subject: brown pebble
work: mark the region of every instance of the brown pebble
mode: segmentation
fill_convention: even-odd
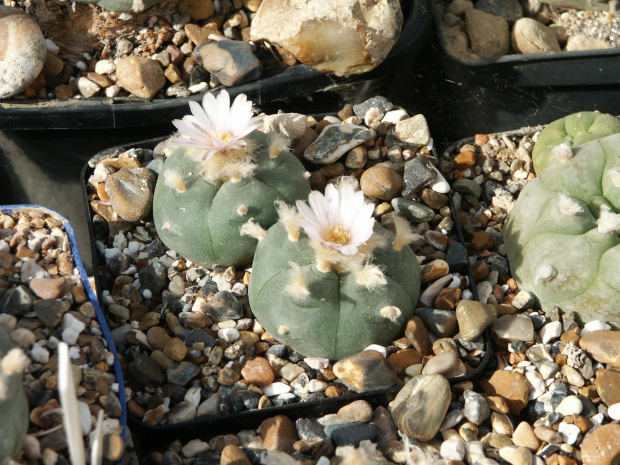
[[[360,186],[365,195],[383,200],[390,201],[401,191],[403,181],[400,175],[390,168],[380,165],[375,165],[364,172],[360,180]]]
[[[426,264],[422,268],[421,277],[422,283],[433,281],[437,279],[447,275],[449,272],[449,267],[448,263],[444,260],[440,259],[436,259]]]
[[[403,349],[405,350],[400,350],[392,354],[388,357],[388,360],[392,365],[398,374],[399,376],[403,377],[405,374],[405,370],[410,366],[416,364],[421,363],[423,357],[417,350],[413,349]]]
[[[430,353],[431,348],[431,344],[429,335],[425,325],[418,316],[414,316],[408,320],[405,331],[405,336],[414,348],[422,355],[426,355]]]
[[[277,450],[282,452],[291,453],[295,450],[293,446],[298,439],[296,428],[294,423],[287,417],[283,415],[279,415],[262,422],[260,426],[260,433],[263,440],[263,447],[268,450]]]
[[[620,372],[604,369],[602,370],[597,370],[596,373],[595,384],[597,392],[605,404],[609,406],[620,402]]]
[[[339,397],[342,393],[341,389],[339,387],[335,386],[329,386],[325,391],[325,395],[329,398]]]
[[[165,345],[163,349],[164,354],[172,360],[175,361],[182,361],[185,357],[187,353],[187,348],[182,340],[178,338],[174,337],[169,340]]]
[[[487,396],[492,395],[497,395],[503,397],[508,405],[511,413],[516,415],[528,404],[529,388],[528,383],[524,376],[515,371],[511,371],[499,370],[494,373],[490,379],[483,379],[480,383]]]
[[[440,291],[439,295],[435,299],[433,308],[443,310],[454,310],[456,305],[459,300],[461,296],[461,290],[458,288],[445,288]]]
[[[260,357],[256,357],[256,358],[249,360],[245,365],[241,371],[241,375],[245,378],[246,382],[260,386],[264,386],[272,383],[275,377],[272,369],[267,359]]]
[[[460,153],[453,159],[458,169],[463,170],[467,169],[471,167],[475,164],[475,152],[468,150]]]
[[[251,465],[250,460],[240,447],[236,445],[228,445],[221,451],[220,465]]]
[[[240,444],[238,437],[232,434],[228,434],[224,435],[220,435],[216,436],[209,441],[209,445],[210,449],[220,453],[228,446],[239,446]]]
[[[147,341],[152,348],[156,350],[163,350],[166,344],[171,337],[163,327],[159,326],[154,326],[147,330]]]
[[[485,231],[475,231],[470,243],[471,248],[476,251],[488,250],[493,248],[495,246],[495,242],[493,238],[490,234]]]
[[[489,139],[487,135],[483,134],[476,134],[474,139],[474,143],[478,146],[481,146],[487,143]]]
[[[483,280],[488,277],[490,271],[488,266],[485,260],[477,260],[472,266],[472,273],[475,281],[478,282]]]

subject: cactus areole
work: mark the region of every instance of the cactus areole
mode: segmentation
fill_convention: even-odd
[[[353,209],[349,218],[339,222],[327,214],[324,218],[325,228],[308,228],[307,217],[297,223],[305,226],[302,232],[284,218],[269,229],[267,236],[259,242],[254,260],[249,288],[249,298],[252,311],[261,324],[277,339],[304,355],[338,360],[363,350],[371,344],[387,345],[401,332],[405,323],[412,315],[418,298],[420,285],[420,268],[413,252],[408,246],[398,245],[395,234],[376,224],[361,222]],[[355,222],[370,230],[370,234],[347,227]],[[361,243],[355,241],[371,235]],[[338,248],[349,246],[342,253]],[[318,232],[322,238],[312,237]]]
[[[510,214],[505,230],[506,245],[512,272],[520,288],[534,293],[544,311],[550,311],[556,306],[564,312],[574,311],[584,323],[595,319],[605,320],[620,328],[620,275],[617,270],[620,256],[620,134],[614,134],[555,154],[542,173],[523,190]]]

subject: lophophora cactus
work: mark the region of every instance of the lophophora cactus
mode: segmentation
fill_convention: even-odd
[[[140,12],[145,10],[157,3],[161,3],[167,0],[76,0],[79,3],[95,4],[107,10],[118,12]]]
[[[532,292],[538,299],[542,308],[548,311],[556,306],[563,311],[574,311],[584,322],[596,319],[606,320],[620,327],[620,276],[617,265],[620,259],[620,135],[615,134],[571,148],[566,145],[548,149],[552,154],[543,153],[549,162],[539,176],[523,190],[510,214],[504,232],[511,269],[521,289]]]
[[[280,221],[270,228],[265,238],[259,242],[253,264],[249,290],[250,305],[259,322],[275,337],[303,355],[338,360],[360,351],[372,344],[389,344],[412,315],[418,298],[420,285],[420,268],[413,252],[406,244],[414,238],[406,221],[398,222],[396,234],[386,230],[372,220],[372,203],[364,206],[364,194],[344,182],[337,193],[333,185],[327,185],[325,197],[317,192],[311,193],[309,199],[311,210],[303,202],[297,202],[297,207],[303,215],[303,220],[294,208],[279,204]]]
[[[532,153],[533,162],[536,173],[540,174],[551,162],[555,158],[562,155],[562,151],[566,151],[567,147],[576,147],[593,140],[620,132],[620,119],[612,115],[595,112],[579,112],[557,120],[548,125],[540,134]],[[569,150],[568,157],[572,156]]]
[[[23,372],[29,365],[30,360],[21,349],[15,347],[7,331],[0,327],[0,457],[14,457],[20,452],[23,439],[27,432],[29,419],[29,410],[27,398],[22,384]]]
[[[228,94],[223,90],[216,101],[210,93],[205,96],[206,115],[197,103],[192,102],[193,119],[176,123],[182,134],[190,135],[193,140],[179,141],[188,145],[187,149],[178,147],[169,155],[159,176],[154,193],[153,208],[154,222],[161,240],[170,248],[193,262],[206,267],[243,265],[252,259],[257,242],[264,230],[278,220],[274,202],[280,200],[290,203],[307,196],[310,190],[304,167],[296,157],[286,150],[286,143],[277,137],[273,138],[255,130],[262,120],[251,117],[251,102],[247,102],[244,95],[239,96],[230,110]]]

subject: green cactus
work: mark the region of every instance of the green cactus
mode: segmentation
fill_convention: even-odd
[[[387,345],[402,331],[403,326],[412,315],[418,298],[420,285],[420,268],[413,252],[408,246],[396,251],[389,245],[375,250],[371,264],[379,266],[383,270],[387,283],[373,290],[357,283],[355,272],[320,272],[315,263],[315,253],[306,234],[302,232],[299,241],[289,241],[287,230],[282,223],[277,223],[270,228],[266,237],[259,242],[254,260],[249,288],[250,305],[254,314],[263,326],[279,340],[305,356],[313,356],[338,360],[359,352],[372,343]],[[291,281],[290,262],[298,264],[305,286],[310,294],[305,298],[296,297],[287,289]],[[374,231],[384,236],[389,242],[394,238],[394,234],[375,224]],[[395,308],[400,309],[400,314],[384,313],[384,309]]]
[[[23,373],[19,365],[20,361],[8,361],[9,357],[15,359],[15,350],[8,358],[7,354],[15,347],[7,331],[0,327],[0,457],[14,457],[20,452],[23,440],[27,432],[29,419],[29,410],[27,398],[22,383]],[[25,357],[20,349],[21,358]]]
[[[104,9],[117,12],[140,12],[145,10],[157,3],[161,3],[168,0],[76,0],[79,3],[95,4]]]
[[[216,265],[233,266],[247,264],[252,258],[257,242],[255,237],[240,234],[241,227],[252,219],[266,229],[278,219],[274,203],[278,199],[292,204],[298,199],[306,198],[310,191],[309,183],[304,176],[305,169],[299,160],[288,151],[280,151],[275,158],[270,158],[270,144],[268,136],[255,130],[247,138],[249,142],[248,146],[253,147],[253,159],[257,166],[252,175],[238,181],[210,181],[201,176],[202,163],[192,156],[184,149],[178,148],[167,158],[155,188],[153,204],[154,222],[160,238],[168,247],[197,264],[210,268]],[[181,177],[187,189],[176,189],[164,179],[172,175]]]
[[[557,154],[551,149],[558,145],[564,143],[571,147],[579,146],[587,142],[620,132],[620,119],[611,115],[594,112],[580,112],[562,118],[551,123],[541,132],[532,152],[532,157],[535,171],[539,175],[552,161]]]
[[[547,311],[557,305],[563,311],[573,311],[585,322],[595,319],[606,320],[620,327],[620,276],[617,265],[620,259],[620,215],[620,134],[615,134],[572,148],[573,158],[566,156],[552,160],[542,173],[523,190],[510,214],[504,232],[511,270],[521,289],[532,292],[538,299],[542,308]]]

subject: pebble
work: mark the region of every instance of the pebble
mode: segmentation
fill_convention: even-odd
[[[523,447],[509,447],[502,447],[499,451],[499,456],[506,461],[511,465],[531,465],[533,460],[532,456],[532,452],[528,449]]]
[[[462,363],[455,353],[448,351],[435,356],[429,360],[423,368],[422,373],[426,375],[436,374],[440,374],[448,378],[461,376],[465,374],[466,370]]]
[[[514,430],[512,436],[512,440],[516,446],[524,447],[532,451],[536,451],[540,445],[540,441],[534,433],[530,424],[525,421],[521,421]]]
[[[520,53],[534,53],[555,52],[560,51],[560,48],[557,37],[553,30],[535,19],[529,18],[521,18],[515,22],[512,33],[512,44],[514,49]]]
[[[185,457],[194,457],[208,450],[209,450],[209,444],[199,439],[192,439],[186,444],[182,447],[181,451]],[[222,451],[222,455],[224,455],[224,451]],[[234,447],[233,445],[228,447]]]
[[[260,426],[260,433],[263,440],[263,445],[266,450],[276,450],[289,453],[294,451],[293,445],[298,439],[295,424],[287,417],[283,415],[278,415],[262,422]]]
[[[466,390],[463,395],[465,402],[464,401],[463,415],[470,421],[476,424],[480,424],[490,416],[490,410],[488,405],[482,395],[470,390]]]
[[[213,74],[224,86],[233,86],[258,79],[262,74],[262,64],[254,54],[251,45],[243,41],[223,40],[203,44],[195,48],[193,55],[196,62],[203,66],[205,70]]]
[[[336,447],[349,446],[359,447],[360,443],[363,441],[377,442],[379,438],[379,430],[374,425],[363,423],[344,423],[346,424],[329,425],[324,429],[329,438]]]
[[[116,74],[118,78],[118,84],[137,97],[147,99],[151,99],[164,87],[166,80],[164,73],[159,63],[148,58],[132,56],[123,58],[116,63]],[[131,222],[136,220],[127,220]]]
[[[579,340],[579,346],[590,354],[593,358],[599,362],[609,364],[614,367],[620,368],[620,331],[598,330],[593,332],[588,333]]]
[[[150,213],[152,205],[153,191],[156,179],[153,173],[148,168],[123,168],[107,177],[106,182],[106,193],[110,196],[110,201],[115,212],[122,218],[128,221],[138,221]]]
[[[493,15],[483,11],[475,9],[469,9],[465,11],[465,22],[466,28],[470,41],[470,45],[472,52],[481,58],[490,58],[499,57],[506,54],[509,50],[510,44],[509,30],[507,21],[502,17]]]
[[[612,405],[620,402],[620,372],[606,369],[596,370],[596,375],[595,384],[597,393],[606,405]]]
[[[392,199],[391,204],[395,211],[399,213],[406,218],[415,222],[421,223],[422,222],[427,222],[433,219],[435,215],[434,210],[418,202],[400,197],[396,197]],[[377,193],[374,190],[373,193]],[[394,195],[396,195],[395,191]]]
[[[561,322],[557,321],[553,321],[548,323],[541,328],[540,333],[541,339],[544,344],[546,344],[560,337],[562,333],[562,326]]]
[[[435,171],[433,170],[432,163],[428,157],[421,155],[411,160],[406,162],[404,168],[402,194],[403,198],[410,200],[425,186],[427,185],[435,179]]]
[[[363,392],[376,389],[383,389],[394,385],[397,381],[397,374],[387,362],[383,355],[373,350],[366,350],[339,361],[333,365],[333,373],[348,387],[357,392]]]
[[[395,171],[383,165],[376,165],[366,170],[365,170],[360,179],[360,186],[365,195],[369,197],[377,198],[382,200],[389,201],[396,197],[401,190],[403,181],[401,176]]]
[[[460,300],[456,307],[456,318],[458,323],[460,338],[469,341],[473,341],[477,339],[487,327],[491,325],[497,318],[497,309],[495,305],[489,304],[483,304],[477,301],[465,300]]]
[[[254,384],[258,386],[266,386],[270,384],[274,381],[275,376],[269,363],[264,357],[257,357],[247,361],[241,372],[242,375],[248,383]]]
[[[426,146],[430,141],[430,134],[426,118],[421,114],[419,114],[414,116],[397,122],[395,126],[394,136],[401,141],[420,146]]]
[[[498,318],[492,323],[492,331],[495,338],[504,341],[522,341],[526,342],[534,339],[534,328],[531,319],[524,315],[506,315]]]
[[[529,386],[524,376],[517,372],[513,371],[497,371],[487,380],[482,380],[481,385],[487,395],[497,395],[503,397],[506,401],[512,414],[518,414],[527,404],[529,396]]]
[[[45,39],[35,20],[20,10],[4,8],[3,14],[0,18],[0,34],[4,39],[3,48],[0,60],[0,99],[9,98],[19,94],[28,88],[35,80],[43,68],[47,54]]]
[[[448,381],[442,375],[435,374],[431,375],[420,375],[407,382],[397,395],[392,405],[392,417],[399,430],[411,437],[423,441],[430,440],[438,431],[448,410],[450,399],[450,389]],[[418,420],[424,418],[423,422]]]
[[[407,322],[405,330],[405,336],[415,350],[421,354],[426,355],[430,353],[431,345],[429,334],[422,320],[417,316],[412,316]]]
[[[239,446],[235,445],[228,445],[224,447],[221,453],[220,464],[223,465],[251,465],[251,462],[243,450]]]
[[[457,461],[463,461],[465,457],[465,447],[463,441],[453,439],[444,441],[441,445],[440,452],[441,457],[452,460]]]

